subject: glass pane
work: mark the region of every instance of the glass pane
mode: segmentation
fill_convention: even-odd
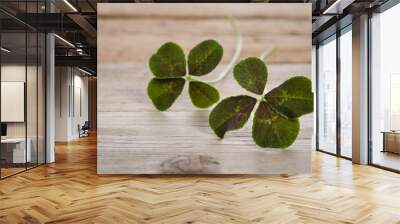
[[[313,95],[314,99],[315,99],[318,97],[315,95],[317,94],[316,87],[317,79],[316,81],[317,69],[317,49],[316,45],[313,45],[312,48],[312,63],[311,61],[312,69],[312,82],[313,86],[312,87]],[[312,140],[312,149],[317,149],[316,144],[317,138],[316,140],[317,122],[317,118],[316,120],[317,115],[318,114],[314,113],[313,130],[314,130]],[[316,111],[317,104],[316,106],[316,100],[315,100],[314,100],[314,104],[313,106],[315,111]]]
[[[39,39],[38,44],[38,79],[37,77],[38,85],[38,140],[38,163],[41,164],[45,163],[45,56],[46,58],[45,49],[45,35],[40,33],[38,36]]]
[[[0,51],[2,55],[1,60],[1,126],[1,155],[2,177],[8,176],[25,170],[26,162],[30,162],[31,156],[31,151],[26,151],[26,134],[25,111],[26,72],[26,32],[1,33],[1,44],[4,50]]]
[[[341,35],[340,40],[340,67],[341,71],[340,76],[340,109],[341,131],[341,155],[351,158],[352,156],[352,34],[351,30]]]
[[[37,165],[37,160],[38,156],[37,149],[38,151],[37,142],[37,134],[38,130],[37,119],[37,99],[38,95],[37,82],[38,66],[37,68],[38,58],[38,48],[37,50],[38,42],[38,37],[36,32],[27,32],[27,41],[28,47],[27,54],[27,83],[26,81],[27,89],[26,101],[27,107],[27,141],[28,145],[27,149],[30,150],[30,159],[27,165],[28,168],[33,167]]]
[[[0,11],[0,22],[1,58],[0,62],[1,68],[1,123],[2,121],[1,129],[2,137],[0,147],[0,177],[3,178],[12,174],[23,171],[45,161],[45,54],[45,35],[34,30],[28,27],[22,22],[12,18]],[[45,0],[36,1],[0,1],[0,7],[13,14],[34,13],[41,13],[45,12]],[[31,17],[31,23],[34,19],[39,17]]]
[[[400,87],[400,64],[398,58],[398,52],[400,52],[400,33],[396,28],[400,19],[400,5],[397,5],[392,8],[380,14],[375,15],[372,19],[372,53],[371,102],[371,119],[372,123],[371,127],[372,141],[372,163],[393,169],[400,170],[400,107],[399,103]]]
[[[318,146],[320,150],[322,150],[333,153],[336,153],[336,41],[334,37],[333,40],[319,46],[318,51],[318,119]]]
[[[37,138],[38,127],[37,122],[38,122],[37,117],[37,99],[38,95],[37,82],[38,66],[37,68],[38,60],[38,35],[36,31],[28,29],[27,32],[27,78],[26,82],[27,88],[26,100],[27,108],[26,107],[27,115],[27,147],[27,151],[31,150],[30,156],[30,160],[27,164],[28,169],[29,168],[37,166],[38,155]],[[28,1],[27,4],[26,13],[38,13],[38,6],[37,1]],[[36,22],[34,18],[29,19],[34,23]]]

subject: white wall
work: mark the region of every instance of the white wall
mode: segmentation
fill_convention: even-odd
[[[71,130],[71,134],[72,138],[79,138],[78,125],[82,125],[86,122],[84,121],[88,121],[88,78],[81,75],[83,73],[78,73],[78,76],[75,72],[73,86],[75,87],[70,90],[74,90],[73,94],[75,95],[70,99],[74,99],[74,102],[71,102],[71,107],[73,104],[73,108],[71,108],[72,113],[71,120],[70,119],[72,129]]]
[[[1,68],[1,81],[18,81],[25,82],[26,69],[25,65],[2,65]],[[25,137],[25,123],[23,122],[14,122],[10,123],[7,123],[7,137]],[[30,69],[28,66],[28,70]],[[2,110],[4,109],[6,108],[2,108]]]
[[[55,141],[67,141],[79,138],[78,125],[83,125],[88,119],[88,78],[77,69],[69,67],[56,67],[55,98]]]
[[[14,65],[10,64],[8,65],[2,65],[1,70],[1,81],[4,82],[14,81],[23,82],[27,83],[25,79],[26,77],[26,68],[29,76],[31,74],[36,74],[36,67],[31,66],[25,67],[25,65]],[[25,122],[7,122],[7,133],[8,137],[25,137]],[[27,97],[36,97],[36,89],[34,89],[34,92],[30,93],[28,90]],[[29,116],[34,114],[28,114],[28,122],[35,121],[36,124],[36,118],[34,119]],[[29,123],[28,127],[32,127],[33,125]],[[29,105],[35,107],[36,109],[36,105]],[[7,108],[2,108],[3,111]],[[31,100],[27,100],[30,102]],[[28,135],[29,138],[29,132]]]
[[[69,94],[68,96],[70,81],[70,69],[67,67],[56,67],[55,70],[55,141],[67,141],[69,137],[68,135],[69,131],[69,122],[68,124],[69,116]]]

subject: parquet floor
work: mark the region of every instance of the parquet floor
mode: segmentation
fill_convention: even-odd
[[[17,223],[164,223],[169,224],[210,223],[214,224],[237,223],[366,223],[377,224],[400,223],[400,175],[371,167],[354,165],[346,160],[315,152],[313,156],[313,173],[309,175],[302,175],[286,177],[274,176],[187,176],[183,177],[171,176],[96,176],[96,139],[92,137],[80,141],[57,145],[57,163],[40,167],[7,179],[0,181],[0,223],[12,224]]]

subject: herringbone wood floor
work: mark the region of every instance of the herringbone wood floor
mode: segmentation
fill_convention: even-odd
[[[313,174],[286,177],[270,176],[187,176],[183,177],[169,176],[96,176],[96,139],[92,137],[80,141],[57,145],[57,163],[40,167],[10,178],[0,181],[0,223],[166,223],[170,224],[189,223],[343,223],[400,223],[400,175],[366,166],[352,165],[349,161],[316,152],[313,156]]]

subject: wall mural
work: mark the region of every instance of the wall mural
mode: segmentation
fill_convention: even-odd
[[[310,172],[313,125],[312,114],[314,106],[312,84],[310,79],[311,43],[311,5],[307,4],[202,4],[99,4],[98,43],[98,92],[99,96],[98,111],[98,173],[131,174],[285,174]]]

